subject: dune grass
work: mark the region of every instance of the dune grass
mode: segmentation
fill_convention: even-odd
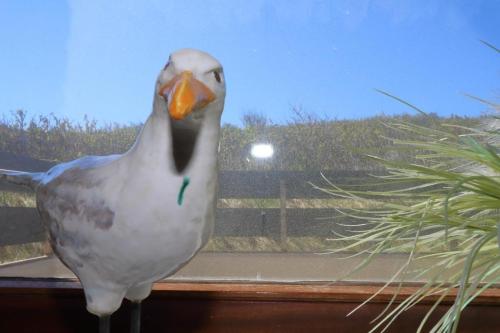
[[[373,322],[372,332],[384,332],[398,316],[428,296],[437,295],[437,300],[416,330],[421,333],[431,314],[447,295],[458,287],[458,292],[454,303],[442,317],[435,323],[430,332],[456,332],[462,311],[480,293],[500,281],[500,157],[498,153],[500,148],[500,131],[496,125],[481,129],[461,128],[467,132],[459,135],[454,134],[453,127],[444,125],[440,128],[434,129],[403,122],[387,124],[395,130],[414,133],[417,139],[412,141],[393,140],[403,149],[413,149],[423,152],[416,156],[417,163],[402,162],[369,156],[374,160],[384,164],[389,171],[388,175],[379,177],[377,181],[396,185],[398,189],[378,191],[359,191],[355,189],[341,188],[331,182],[329,187],[317,188],[330,194],[334,197],[343,199],[379,201],[384,209],[337,209],[344,215],[362,222],[352,226],[351,235],[338,235],[339,241],[348,242],[348,246],[332,248],[332,253],[350,251],[365,244],[367,249],[358,253],[368,255],[352,272],[362,269],[381,253],[398,251],[403,247],[410,248],[406,262],[381,290],[394,283],[401,287],[405,280],[434,273],[415,293],[398,304],[394,304],[397,292],[388,306]],[[417,262],[434,257],[437,263],[432,267],[415,267]],[[387,203],[387,198],[404,200],[411,198],[413,203],[399,204],[395,201]],[[494,118],[489,123],[494,124],[499,120]],[[359,231],[359,225],[365,225],[363,229]]]

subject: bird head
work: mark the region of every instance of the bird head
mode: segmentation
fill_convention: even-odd
[[[191,122],[199,122],[203,119],[205,112],[222,112],[222,107],[225,95],[225,81],[222,67],[218,61],[210,55],[204,52],[193,49],[181,49],[171,54],[167,63],[159,75],[156,88],[156,93],[163,98],[167,105],[167,110],[172,121]]]
[[[155,101],[159,101],[161,107],[155,108],[156,113],[161,112],[161,115],[168,114],[173,156],[177,172],[182,172],[189,163],[193,155],[196,142],[203,124],[208,124],[208,130],[218,128],[224,104],[225,94],[225,80],[221,64],[209,54],[195,49],[181,49],[171,54],[167,63],[159,74],[155,90],[156,97]]]

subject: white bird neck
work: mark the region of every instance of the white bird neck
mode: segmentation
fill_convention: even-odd
[[[167,172],[176,173],[173,157],[172,137],[170,124],[170,120],[165,103],[160,97],[155,96],[153,107],[153,111],[147,120],[134,145],[127,154],[131,160],[129,162],[134,164],[138,168],[147,168],[152,165],[158,168],[166,170]],[[187,167],[183,170],[182,174],[190,174],[205,173],[210,170],[217,171],[217,158],[220,128],[220,112],[209,112],[213,110],[205,110],[206,114],[198,134],[191,159]],[[223,107],[215,103],[206,107],[209,108],[214,108]]]
[[[218,154],[220,134],[220,112],[209,112],[212,110],[207,110],[195,146],[192,159],[190,163],[186,168],[186,172],[194,174],[201,173],[205,173],[209,170],[216,174],[217,172]],[[212,105],[213,108],[220,107],[216,105]]]

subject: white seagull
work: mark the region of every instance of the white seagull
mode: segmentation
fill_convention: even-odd
[[[46,173],[34,173],[0,170],[0,177],[14,183],[30,186],[36,191],[37,207],[43,222],[49,232],[51,244],[55,253],[78,277],[84,289],[88,311],[103,318],[107,317],[119,308],[124,297],[138,304],[150,294],[153,282],[171,275],[190,260],[206,243],[213,229],[215,210],[217,178],[217,156],[221,118],[225,96],[225,83],[222,67],[218,61],[207,53],[192,49],[182,49],[172,54],[156,80],[152,112],[132,148],[123,155],[89,156],[55,166]]]

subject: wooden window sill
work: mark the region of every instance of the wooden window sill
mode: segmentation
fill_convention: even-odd
[[[347,313],[375,292],[381,286],[370,284],[310,283],[306,284],[254,283],[163,281],[155,284],[152,294],[143,304],[143,332],[303,332],[367,332],[370,327],[368,323],[385,307],[395,291],[395,287],[389,287],[378,295],[373,301],[351,316],[346,318]],[[22,331],[53,332],[81,332],[95,331],[97,319],[86,312],[83,294],[78,281],[71,279],[34,279],[0,278],[0,310],[3,315],[0,324],[0,332]],[[498,332],[500,325],[498,314],[500,310],[500,289],[494,288],[483,293],[464,312],[459,332]],[[427,299],[402,315],[393,325],[389,332],[411,332],[416,330],[420,321],[428,310],[433,299]],[[128,331],[128,302],[124,302],[122,308],[113,315],[114,332]],[[435,320],[446,311],[455,296],[451,294],[430,318]],[[408,286],[401,289],[399,300],[411,294],[418,286]]]

